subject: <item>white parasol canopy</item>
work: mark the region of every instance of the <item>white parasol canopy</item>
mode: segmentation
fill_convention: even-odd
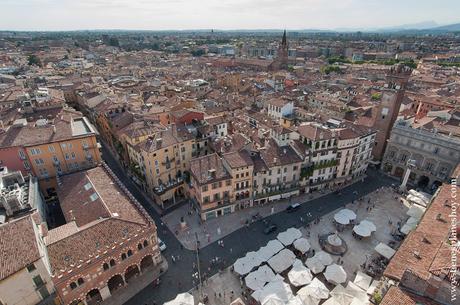
[[[343,267],[336,264],[332,264],[325,269],[327,270],[323,273],[327,281],[334,284],[338,284],[345,283],[347,278],[347,275]]]
[[[413,204],[406,213],[408,216],[413,217],[417,219],[421,219],[422,217],[425,212],[426,208],[420,206],[416,204]]]
[[[261,259],[259,257],[258,253],[254,251],[250,251],[252,252],[248,252],[245,257],[252,266],[252,268],[251,269],[258,266],[262,263]]]
[[[414,217],[410,217],[403,226],[400,230],[402,233],[407,235],[410,231],[414,230],[417,226],[419,221],[420,220]]]
[[[356,213],[349,209],[343,209],[339,212],[341,212],[347,216],[350,220],[355,220],[357,216]]]
[[[250,272],[253,268],[253,267],[246,257],[243,257],[236,260],[233,266],[234,267],[234,271],[240,275],[244,275]]]
[[[301,252],[303,254],[310,250],[311,246],[309,242],[306,238],[300,238],[296,240],[295,239],[293,246],[294,244],[294,248]]]
[[[175,299],[168,302],[164,303],[164,305],[194,305],[194,296],[189,293],[180,293],[182,294],[178,294]]]
[[[315,274],[317,274],[323,271],[325,267],[325,265],[320,262],[317,258],[313,257],[309,258],[308,258],[305,263],[308,268]]]
[[[368,227],[360,225],[355,225],[353,229],[354,232],[358,235],[363,237],[367,237],[371,236],[371,231]]]
[[[349,293],[346,288],[339,284],[330,292],[331,298],[329,299],[333,299],[336,303],[334,304],[344,305],[348,305],[352,301],[354,297],[353,294]]]
[[[325,285],[319,280],[315,277],[310,284],[300,289],[296,294],[302,298],[302,300],[305,296],[309,296],[316,299],[327,299],[329,296],[329,291]]]
[[[253,293],[251,296],[262,304],[278,304],[272,302],[279,300],[284,302],[284,304],[288,302],[294,296],[291,289],[289,285],[281,280],[276,279],[276,280],[270,282],[263,288]]]
[[[288,276],[290,283],[294,286],[298,287],[306,285],[311,283],[313,277],[309,269],[305,267],[301,261],[297,259],[293,264],[293,268],[289,271]]]
[[[344,225],[348,225],[350,223],[350,219],[344,214],[340,212],[337,212],[334,216],[334,220],[338,223]]]
[[[349,305],[368,305],[371,303],[367,300],[363,300],[356,298],[355,297]]]
[[[315,254],[314,258],[315,256],[323,265],[327,266],[332,264],[333,263],[333,259],[332,259],[331,255],[324,251],[319,251]]]
[[[301,231],[295,228],[290,228],[285,231],[280,233],[277,235],[277,239],[285,246],[287,246],[291,245],[294,241],[302,236]]]
[[[388,259],[391,259],[395,253],[396,251],[387,245],[383,243],[379,243],[375,248],[375,251],[381,255]]]
[[[361,288],[365,291],[368,289],[372,281],[372,278],[366,274],[358,270],[355,278],[353,282],[355,285]]]
[[[302,301],[302,299],[298,296],[294,296],[296,297],[291,298],[286,305],[309,305]],[[316,303],[315,305],[317,305]]]
[[[354,296],[354,298],[364,301],[368,300],[368,297],[366,291],[365,291],[352,282],[350,280],[347,285],[346,289],[348,292],[350,294]]]
[[[245,277],[245,282],[247,287],[255,291],[255,290],[262,289],[266,283],[267,283],[271,281],[275,278],[275,275],[271,268],[266,265],[264,265],[260,267],[255,271],[250,273]]]
[[[257,251],[259,259],[263,262],[265,262],[269,259],[274,255],[284,248],[284,246],[279,241],[275,239],[268,242],[266,246],[262,247]]]
[[[295,254],[290,250],[288,249],[284,249],[267,261],[270,266],[276,273],[280,273],[289,268],[294,262],[296,258]]]
[[[375,232],[376,231],[376,227],[374,223],[368,220],[362,220],[359,225],[362,226],[366,226],[364,227],[370,228],[368,229],[372,232]]]

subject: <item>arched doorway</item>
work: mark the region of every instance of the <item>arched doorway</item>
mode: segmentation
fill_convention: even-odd
[[[120,288],[124,285],[124,281],[122,276],[118,274],[117,274],[110,278],[107,284],[110,292],[111,294],[115,291]]]
[[[141,260],[140,267],[142,272],[143,272],[147,269],[153,265],[153,260],[151,255],[147,255]]]
[[[419,185],[417,186],[423,189],[427,187],[430,181],[428,177],[426,176],[421,176],[419,180],[417,185]]]
[[[102,302],[102,297],[98,289],[96,288],[89,291],[86,296],[86,303],[89,305],[97,304],[101,302]]]
[[[395,169],[394,176],[397,177],[403,177],[404,171],[404,169],[400,167],[396,167]]]
[[[134,277],[140,273],[138,268],[137,265],[132,265],[128,267],[125,272],[125,279],[126,283],[130,283],[128,282]]]

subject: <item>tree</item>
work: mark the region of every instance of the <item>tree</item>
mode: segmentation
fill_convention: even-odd
[[[199,50],[195,50],[191,51],[192,56],[197,57],[199,57],[205,54],[205,51],[202,49],[197,49]]]
[[[32,66],[33,65],[35,65],[41,67],[41,62],[40,60],[36,55],[32,54],[28,56],[28,64]]]

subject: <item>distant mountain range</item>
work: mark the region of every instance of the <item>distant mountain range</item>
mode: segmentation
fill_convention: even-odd
[[[389,32],[448,32],[453,32],[460,31],[460,23],[451,24],[445,25],[440,25],[433,21],[424,21],[422,22],[414,23],[388,27],[378,28],[339,28],[332,30],[339,32],[354,32],[358,31],[367,32],[378,32],[382,33]]]

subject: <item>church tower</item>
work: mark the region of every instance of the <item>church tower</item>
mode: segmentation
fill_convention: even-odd
[[[284,30],[281,43],[279,47],[277,52],[277,56],[276,61],[275,59],[277,69],[287,69],[288,65],[288,46],[287,39],[286,30]]]

